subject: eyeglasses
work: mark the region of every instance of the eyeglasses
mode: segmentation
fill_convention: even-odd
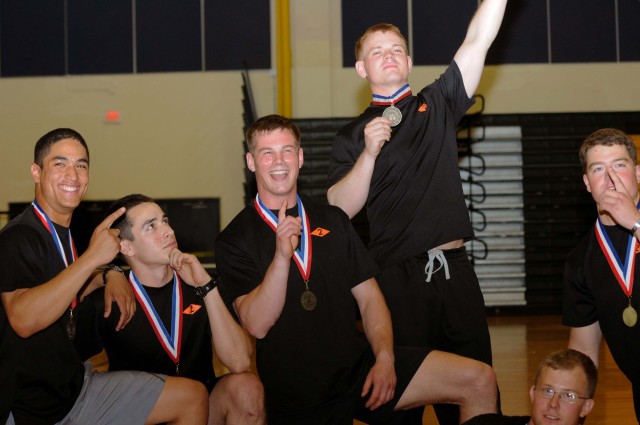
[[[574,403],[580,399],[586,400],[590,397],[580,397],[576,392],[570,391],[557,391],[550,387],[543,387],[539,388],[536,388],[536,392],[542,397],[548,399],[552,399],[556,393],[561,401],[567,403]]]

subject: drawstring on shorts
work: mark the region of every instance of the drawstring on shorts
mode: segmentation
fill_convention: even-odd
[[[449,280],[450,278],[449,270],[447,261],[442,250],[440,249],[434,249],[428,251],[428,261],[425,267],[426,281],[428,283],[431,281],[432,275],[440,270],[444,265],[445,275],[446,279]],[[440,264],[434,271],[434,260],[438,260]]]

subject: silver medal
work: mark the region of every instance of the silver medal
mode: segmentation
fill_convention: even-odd
[[[394,106],[392,105],[391,105],[384,109],[382,116],[390,121],[391,121],[391,126],[394,127],[401,123],[402,118],[402,114],[400,110]]]

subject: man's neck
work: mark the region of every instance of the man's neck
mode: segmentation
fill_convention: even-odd
[[[61,226],[68,228],[70,227],[73,211],[67,212],[60,212],[53,209],[45,202],[41,200],[36,196],[36,200],[38,204],[42,210],[52,222]]]
[[[136,264],[130,264],[131,269],[140,283],[145,286],[158,288],[166,285],[173,277],[173,269],[168,265],[161,265],[153,267]]]

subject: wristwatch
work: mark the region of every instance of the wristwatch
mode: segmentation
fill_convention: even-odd
[[[120,267],[114,264],[110,264],[105,266],[102,272],[102,280],[104,285],[106,285],[107,281],[106,276],[109,271],[112,270],[116,271],[120,273],[125,274],[125,271]]]
[[[217,286],[218,280],[217,278],[212,278],[209,282],[202,286],[196,287],[194,287],[194,291],[197,297],[201,298],[202,299],[203,298],[211,291]]]

